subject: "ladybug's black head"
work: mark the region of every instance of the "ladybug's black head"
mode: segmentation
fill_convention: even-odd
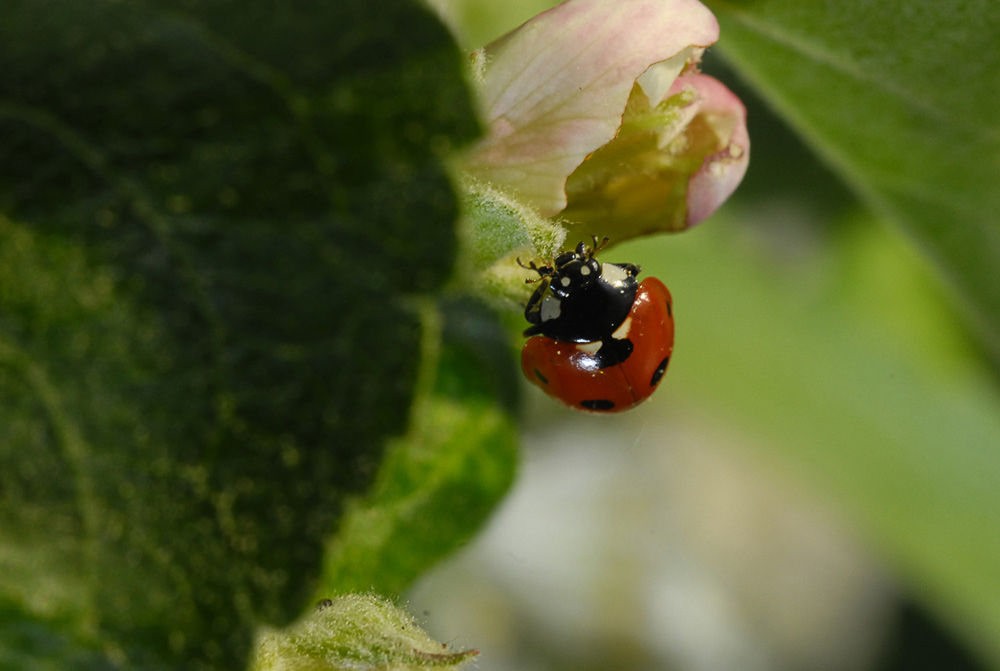
[[[566,251],[553,261],[553,268],[548,278],[548,285],[553,293],[560,297],[564,297],[573,291],[598,280],[601,275],[601,265],[594,255],[607,240],[598,245],[594,237],[594,246],[588,249],[584,242],[580,242],[574,251]]]

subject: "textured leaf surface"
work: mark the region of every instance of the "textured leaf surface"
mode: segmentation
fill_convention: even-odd
[[[288,622],[314,591],[323,543],[340,515],[346,495],[366,487],[379,463],[384,438],[404,430],[419,362],[421,322],[403,295],[435,290],[452,270],[455,205],[436,153],[475,133],[454,47],[438,23],[409,2],[135,2],[7,1],[0,9],[0,304],[0,639],[6,658],[73,668],[237,668],[247,654],[256,622]]]
[[[477,655],[475,650],[453,651],[445,644],[436,641],[420,628],[412,618],[385,599],[369,595],[347,595],[336,599],[323,601],[317,611],[285,630],[265,632],[259,640],[251,671],[344,671],[369,668],[374,671],[413,671],[430,668],[453,669]]]

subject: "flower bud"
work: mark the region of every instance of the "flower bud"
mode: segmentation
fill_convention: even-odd
[[[464,155],[463,168],[472,177],[501,190],[546,216],[581,224],[580,233],[612,236],[616,241],[651,231],[684,229],[710,215],[735,189],[746,170],[749,153],[744,106],[721,82],[695,71],[703,50],[718,38],[718,24],[709,10],[695,0],[569,0],[522,25],[476,54],[481,110],[488,133]]]

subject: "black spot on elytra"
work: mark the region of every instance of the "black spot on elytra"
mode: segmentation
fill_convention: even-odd
[[[599,411],[605,411],[612,410],[615,406],[614,402],[606,399],[595,399],[593,400],[587,400],[581,401],[580,406],[588,410]]]
[[[632,354],[634,347],[633,341],[626,339],[621,339],[609,338],[602,341],[601,346],[593,356],[599,370],[623,363]]]
[[[533,371],[536,377],[544,384],[548,384],[549,382],[547,378],[536,368],[534,368]]]
[[[652,375],[650,382],[650,386],[655,387],[659,382],[665,373],[669,363],[669,356],[662,360]]]

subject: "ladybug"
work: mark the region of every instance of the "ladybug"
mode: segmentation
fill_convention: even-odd
[[[524,314],[530,325],[523,333],[528,338],[522,350],[522,370],[528,380],[562,403],[586,411],[608,413],[623,411],[639,404],[653,393],[667,369],[673,348],[674,330],[671,295],[661,280],[650,277],[638,282],[639,266],[632,264],[600,263],[594,255],[608,242],[606,237],[599,245],[596,236],[590,249],[582,241],[575,250],[562,253],[550,265],[538,266],[533,262],[522,267],[538,272],[539,277],[526,282],[540,283],[526,304]]]

